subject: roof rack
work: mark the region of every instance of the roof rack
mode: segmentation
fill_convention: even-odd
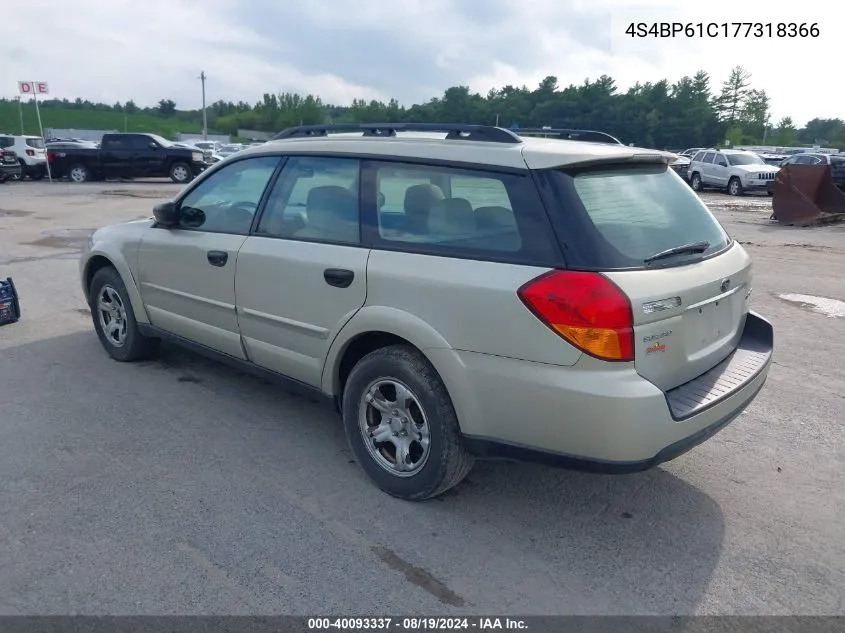
[[[398,132],[446,132],[446,140],[465,140],[512,144],[522,143],[522,139],[515,133],[509,130],[493,126],[469,124],[407,123],[366,123],[362,124],[342,124],[299,126],[286,129],[275,135],[272,140],[313,137],[324,137],[333,132],[362,132],[364,137],[395,137]]]
[[[522,129],[518,128],[514,130],[518,135],[534,136],[532,135],[548,136],[559,139],[587,142],[617,144],[622,145],[621,141],[607,133],[591,130],[566,129],[552,128],[534,128]]]

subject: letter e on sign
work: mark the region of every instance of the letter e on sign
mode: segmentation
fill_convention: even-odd
[[[46,82],[35,82],[35,90],[37,94],[49,94],[48,85]]]
[[[19,90],[20,94],[34,94],[34,87],[32,82],[18,82],[19,86]]]

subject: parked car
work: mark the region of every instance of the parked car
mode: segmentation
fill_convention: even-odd
[[[207,163],[213,164],[223,159],[224,157],[220,155],[219,150],[222,144],[216,141],[200,140],[191,140],[186,142],[200,149],[204,154]]]
[[[53,178],[67,177],[74,182],[120,178],[136,178],[169,177],[174,183],[185,184],[208,167],[201,151],[179,146],[157,135],[136,133],[104,134],[100,149],[82,148],[66,148],[50,151],[49,156]]]
[[[22,169],[20,177],[28,177],[34,180],[38,180],[46,176],[47,158],[44,141],[41,137],[26,135],[0,135],[0,149],[7,149],[13,151],[17,156],[20,165]]]
[[[172,201],[155,206],[153,219],[113,225],[94,232],[80,259],[80,279],[100,342],[112,360],[128,362],[148,356],[162,338],[326,398],[338,408],[355,460],[377,486],[395,497],[416,500],[437,496],[465,478],[476,458],[505,457],[615,473],[640,471],[677,457],[731,422],[752,402],[766,380],[773,349],[773,326],[749,309],[753,266],[745,249],[726,232],[695,193],[668,170],[671,154],[607,143],[525,138],[503,128],[471,125],[383,124],[292,128],[261,147],[246,150],[211,167]]]
[[[762,158],[764,162],[770,165],[780,166],[780,165],[786,157],[786,155],[780,154],[761,153],[757,154]]]
[[[210,149],[204,149],[190,142],[177,142],[173,144],[178,147],[182,147],[201,152],[202,153],[204,162],[209,165],[213,164],[222,160],[222,157],[216,154]]]
[[[758,155],[750,151],[726,149],[722,150],[711,149],[699,151],[694,156],[688,169],[690,184],[696,192],[708,187],[725,189],[730,195],[739,196],[751,191],[767,191],[768,184],[774,180],[777,170],[763,161]]]
[[[802,153],[800,154],[795,154],[781,161],[780,167],[792,164],[821,165],[830,165],[831,177],[834,184],[840,189],[845,191],[845,156],[837,154],[817,153]],[[769,185],[767,189],[770,195],[773,195],[774,185],[774,180]]]
[[[226,158],[244,149],[243,145],[239,144],[225,144],[220,146],[217,153],[224,158]]]
[[[13,150],[7,149],[0,149],[0,183],[4,183],[9,180],[17,180],[21,178],[22,168],[17,156]]]
[[[687,173],[691,160],[685,156],[676,153],[674,160],[670,161],[670,167],[688,183]]]
[[[217,153],[221,145],[221,143],[217,141],[198,139],[193,139],[185,141],[199,148],[204,151],[210,151],[213,153]]]
[[[690,159],[697,153],[702,150],[707,148],[689,148],[678,153],[682,156],[686,157]]]

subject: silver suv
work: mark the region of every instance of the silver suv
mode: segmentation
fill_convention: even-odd
[[[730,195],[739,196],[749,191],[765,192],[776,176],[777,168],[768,164],[758,155],[750,151],[738,150],[718,150],[710,149],[700,151],[694,155],[688,168],[687,176],[693,189],[698,192],[707,187],[726,189]]]
[[[156,206],[153,219],[108,226],[94,233],[80,261],[81,280],[100,341],[113,360],[130,361],[147,356],[162,338],[320,394],[336,405],[357,461],[375,484],[391,495],[415,501],[432,497],[459,483],[478,457],[530,460],[601,472],[635,472],[677,457],[730,422],[752,401],[765,382],[773,350],[773,327],[749,308],[752,263],[742,246],[731,239],[692,190],[666,165],[672,154],[607,143],[523,137],[495,126],[381,125],[291,128],[260,147],[245,150],[207,170],[172,201]]]

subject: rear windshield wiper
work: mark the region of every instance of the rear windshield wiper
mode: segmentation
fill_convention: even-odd
[[[661,251],[650,256],[644,259],[644,263],[648,264],[655,261],[668,258],[677,254],[692,254],[704,252],[711,244],[707,241],[698,241],[678,246]]]

